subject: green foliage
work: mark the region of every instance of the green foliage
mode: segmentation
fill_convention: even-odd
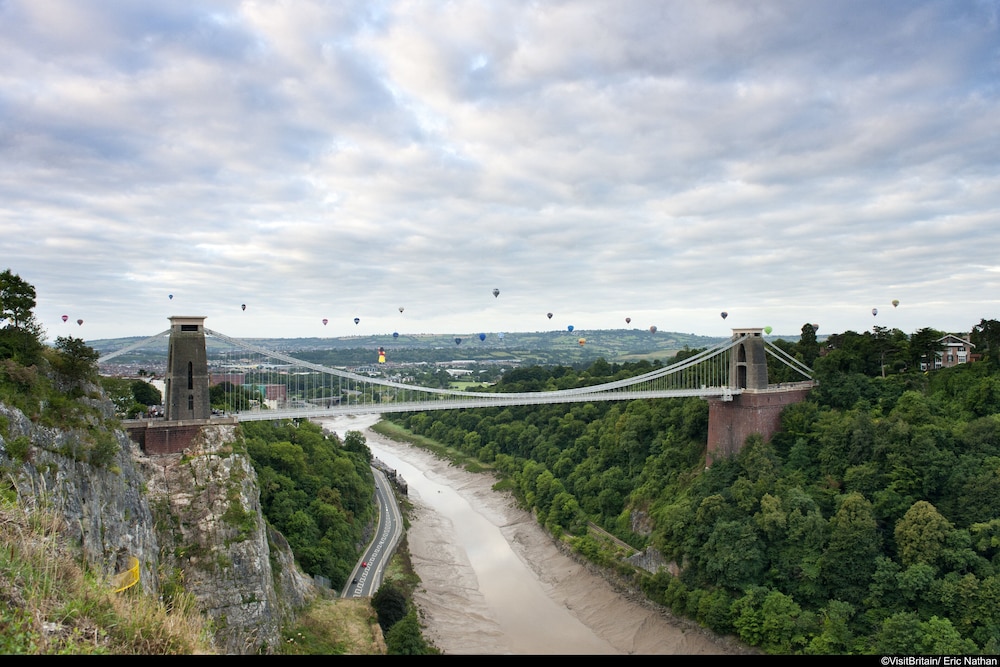
[[[23,463],[29,461],[31,442],[29,438],[22,435],[14,438],[6,442],[6,453],[15,463]]]
[[[405,592],[392,583],[383,583],[372,598],[372,604],[378,616],[378,621],[383,633],[387,633],[393,626],[407,615],[409,605]]]
[[[328,577],[333,587],[338,588],[344,584],[360,551],[365,528],[376,519],[376,507],[371,501],[374,491],[374,480],[363,436],[359,433],[355,436],[355,451],[347,451],[335,434],[325,434],[320,426],[311,421],[250,421],[241,425],[248,454],[257,473],[263,514],[269,523],[285,536],[300,566],[307,572]]]
[[[423,638],[415,611],[410,611],[405,617],[393,625],[385,637],[388,655],[430,655],[438,653],[432,649]]]
[[[87,345],[82,339],[70,337],[58,337],[55,344],[55,348],[59,353],[55,358],[53,365],[56,371],[60,373],[65,379],[71,382],[78,382],[97,378],[97,361],[100,355],[97,351]]]
[[[10,270],[0,271],[0,325],[0,359],[12,359],[19,364],[29,366],[36,363],[43,348],[42,339],[43,331],[35,320],[33,310],[36,304],[36,295],[35,288]]]
[[[640,579],[648,597],[717,631],[733,633],[768,652],[812,654],[890,652],[947,647],[969,654],[1000,644],[1000,568],[1000,369],[976,362],[923,373],[918,362],[933,358],[941,333],[927,328],[911,339],[897,330],[836,334],[821,342],[807,324],[799,342],[777,344],[800,361],[812,360],[820,385],[805,402],[785,408],[781,430],[768,443],[751,436],[738,456],[703,468],[708,406],[699,399],[643,400],[617,404],[546,406],[402,414],[388,418],[440,444],[493,463],[515,494],[555,536],[562,534],[577,552],[594,562],[616,567],[620,564],[589,535],[571,536],[584,520],[638,546],[652,545],[681,568],[677,577],[662,572]],[[526,367],[504,375],[495,391],[525,391],[577,386],[641,372],[641,364],[619,366],[595,362],[589,369]],[[632,531],[639,516],[649,525],[646,532]]]

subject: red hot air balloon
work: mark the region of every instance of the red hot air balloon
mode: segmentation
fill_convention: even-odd
[[[68,315],[62,315],[62,321],[65,322],[68,320]]]
[[[650,326],[649,331],[652,333],[656,333],[658,329],[657,328],[654,324],[653,326]]]

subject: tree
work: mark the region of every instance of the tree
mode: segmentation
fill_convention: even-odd
[[[985,359],[994,366],[1000,366],[1000,321],[992,320],[982,319],[980,323],[972,328],[970,338],[970,342],[974,344],[978,353],[982,354]]]
[[[415,612],[411,610],[405,617],[392,626],[386,636],[387,654],[392,655],[424,655],[432,653],[427,643],[422,637],[418,620]]]
[[[940,340],[944,333],[931,328],[923,328],[911,335],[909,348],[911,367],[919,369],[922,362],[927,370],[934,370],[939,353],[943,351],[944,347]]]
[[[33,311],[36,304],[34,287],[8,269],[0,273],[0,323],[5,323],[0,330],[0,358],[11,358],[26,365],[35,364],[43,347],[42,340],[42,328],[35,322]]]
[[[162,395],[160,391],[150,383],[143,380],[134,380],[130,386],[134,400],[138,403],[147,406],[160,405],[162,402]]]
[[[816,338],[816,328],[811,324],[807,323],[802,326],[800,339],[797,348],[799,359],[807,366],[812,367],[816,359],[819,355],[819,345]]]
[[[86,344],[82,339],[71,337],[57,337],[55,347],[60,352],[57,370],[70,381],[79,381],[94,378],[97,374],[97,361],[100,356],[98,352]]]
[[[379,624],[385,634],[393,627],[408,614],[408,606],[405,594],[391,583],[386,583],[379,588],[372,599],[372,605],[377,614]]]
[[[831,531],[828,546],[820,561],[820,567],[824,583],[830,591],[836,591],[836,598],[859,606],[869,587],[876,565],[876,558],[881,553],[882,543],[871,505],[860,493],[849,493],[841,498],[838,509],[830,521]]]
[[[34,287],[8,269],[0,273],[0,322],[5,321],[9,322],[8,326],[22,330],[26,325],[33,321],[33,310],[36,304],[36,293]]]
[[[920,500],[914,503],[902,518],[896,524],[894,534],[901,562],[905,568],[917,563],[936,564],[943,551],[947,538],[954,528],[947,519],[939,514],[937,510],[930,502]]]

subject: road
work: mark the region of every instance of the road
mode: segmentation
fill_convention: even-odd
[[[383,472],[373,467],[372,469],[375,481],[375,493],[379,509],[379,518],[375,537],[362,554],[351,575],[351,579],[342,592],[341,597],[371,597],[378,589],[381,584],[385,570],[401,537],[403,524],[402,517],[391,483]]]

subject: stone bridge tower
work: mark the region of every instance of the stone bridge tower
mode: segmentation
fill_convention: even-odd
[[[735,455],[740,451],[749,435],[759,434],[766,443],[779,430],[781,414],[787,405],[803,401],[813,385],[812,381],[782,385],[769,385],[765,345],[762,328],[733,329],[733,340],[738,341],[731,351],[730,376],[730,388],[743,390],[729,401],[719,398],[709,398],[708,442],[706,456],[706,466],[710,466],[714,460]]]
[[[208,369],[206,345],[203,316],[174,316],[169,318],[171,323],[165,384],[165,421],[198,420],[206,420],[211,418],[211,412],[209,392],[210,381]]]

